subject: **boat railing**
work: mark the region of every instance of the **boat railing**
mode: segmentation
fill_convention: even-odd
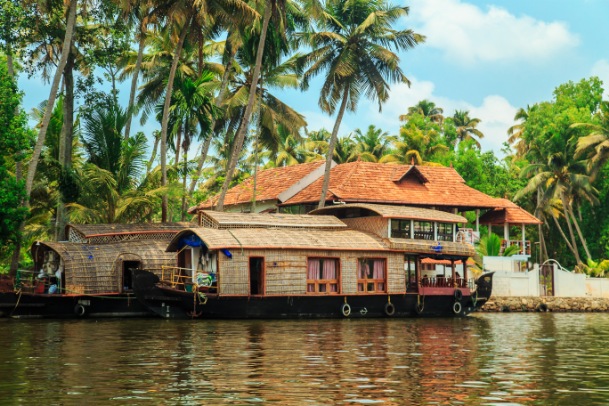
[[[159,278],[162,283],[169,284],[173,288],[186,290],[186,286],[192,286],[192,277],[189,273],[193,271],[189,268],[178,267],[168,266],[163,266],[161,269],[161,274]]]
[[[420,285],[424,287],[450,288],[468,288],[473,291],[475,284],[473,279],[457,278],[435,277],[427,278],[429,277],[424,277],[420,279]]]

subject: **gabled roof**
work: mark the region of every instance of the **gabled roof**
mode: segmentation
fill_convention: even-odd
[[[495,199],[466,185],[463,179],[454,168],[431,166],[416,166],[417,171],[429,182],[423,183],[418,176],[404,176],[413,167],[409,165],[387,164],[357,161],[352,163],[338,165],[331,170],[328,199],[349,202],[398,204],[405,205],[447,207],[457,207],[463,210],[477,208],[493,208],[502,205]],[[309,185],[293,197],[286,201],[281,205],[309,204],[318,202],[321,192],[323,177]]]
[[[479,222],[483,224],[502,225],[506,223],[513,224],[524,224],[533,225],[542,224],[543,222],[514,203],[506,199],[497,199],[503,204],[499,206],[481,216]]]
[[[290,214],[248,213],[220,212],[205,210],[201,212],[201,225],[206,227],[218,229],[237,228],[320,228],[347,228],[346,224],[335,217],[331,216],[319,216]]]
[[[201,227],[184,230],[175,236],[169,245],[166,251],[176,251],[180,249],[182,244],[182,238],[195,234],[210,250],[229,249],[239,250],[244,249],[274,249],[278,250],[287,249],[341,250],[350,251],[385,251],[389,249],[381,239],[364,232],[348,229],[325,230],[315,229],[276,229],[256,228],[214,229]]]
[[[325,161],[316,161],[314,162],[290,166],[267,169],[258,172],[256,182],[256,201],[264,201],[273,200],[281,202],[288,199],[318,178],[323,175]],[[253,176],[248,178],[238,185],[228,190],[225,198],[224,205],[227,206],[250,203],[253,198],[254,180]],[[197,206],[189,209],[189,213],[193,214],[199,210],[212,208],[217,202],[219,196],[214,196],[212,199],[202,202]]]
[[[354,203],[346,204],[328,206],[320,209],[316,209],[310,212],[311,215],[332,215],[341,218],[358,217],[376,215],[386,218],[405,219],[410,219],[424,221],[434,221],[448,223],[467,223],[467,219],[462,216],[437,210],[424,208],[386,205],[376,204]]]

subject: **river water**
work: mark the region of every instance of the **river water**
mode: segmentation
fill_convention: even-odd
[[[474,315],[464,319],[414,319],[263,321],[172,321],[152,319],[55,321],[33,320],[0,320],[0,404],[77,405],[85,404],[164,405],[236,404],[325,405],[329,404],[364,405],[376,404],[395,405],[442,404],[492,405],[503,404],[559,404],[570,405],[609,404],[609,314],[498,313]]]

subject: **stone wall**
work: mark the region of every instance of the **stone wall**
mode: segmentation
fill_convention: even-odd
[[[609,298],[575,297],[570,298],[564,297],[499,297],[492,296],[490,300],[479,310],[483,312],[531,312],[540,311],[563,312],[602,312],[609,311]]]

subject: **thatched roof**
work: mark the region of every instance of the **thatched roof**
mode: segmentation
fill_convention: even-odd
[[[201,227],[184,230],[176,235],[172,240],[167,249],[169,251],[178,251],[183,245],[182,237],[197,236],[210,250],[227,249],[305,249],[328,250],[361,251],[384,251],[388,249],[381,239],[372,235],[359,231],[347,229],[322,230],[309,228],[301,229],[273,229],[261,228],[213,229]]]
[[[409,219],[424,221],[433,221],[447,223],[467,223],[467,219],[462,216],[442,211],[416,207],[410,207],[389,205],[358,203],[338,205],[329,206],[311,211],[310,215],[333,215],[342,218],[361,217],[378,215],[384,218]]]
[[[200,211],[201,226],[218,229],[239,228],[309,228],[326,229],[347,228],[346,224],[335,217],[329,216],[318,216],[289,214],[269,213],[238,213],[230,212]]]
[[[53,251],[61,258],[64,272],[64,286],[68,287],[67,294],[72,289],[80,293],[107,293],[120,291],[122,287],[122,261],[139,261],[142,268],[154,269],[175,264],[175,254],[166,252],[166,242],[158,241],[130,241],[121,243],[101,244],[87,244],[67,242],[40,242],[32,244],[31,251],[37,269],[41,269],[46,251]]]
[[[131,240],[169,240],[174,234],[180,230],[193,225],[193,223],[185,222],[176,222],[174,223],[148,223],[126,224],[70,224],[66,226],[67,234],[70,242],[104,243]]]

